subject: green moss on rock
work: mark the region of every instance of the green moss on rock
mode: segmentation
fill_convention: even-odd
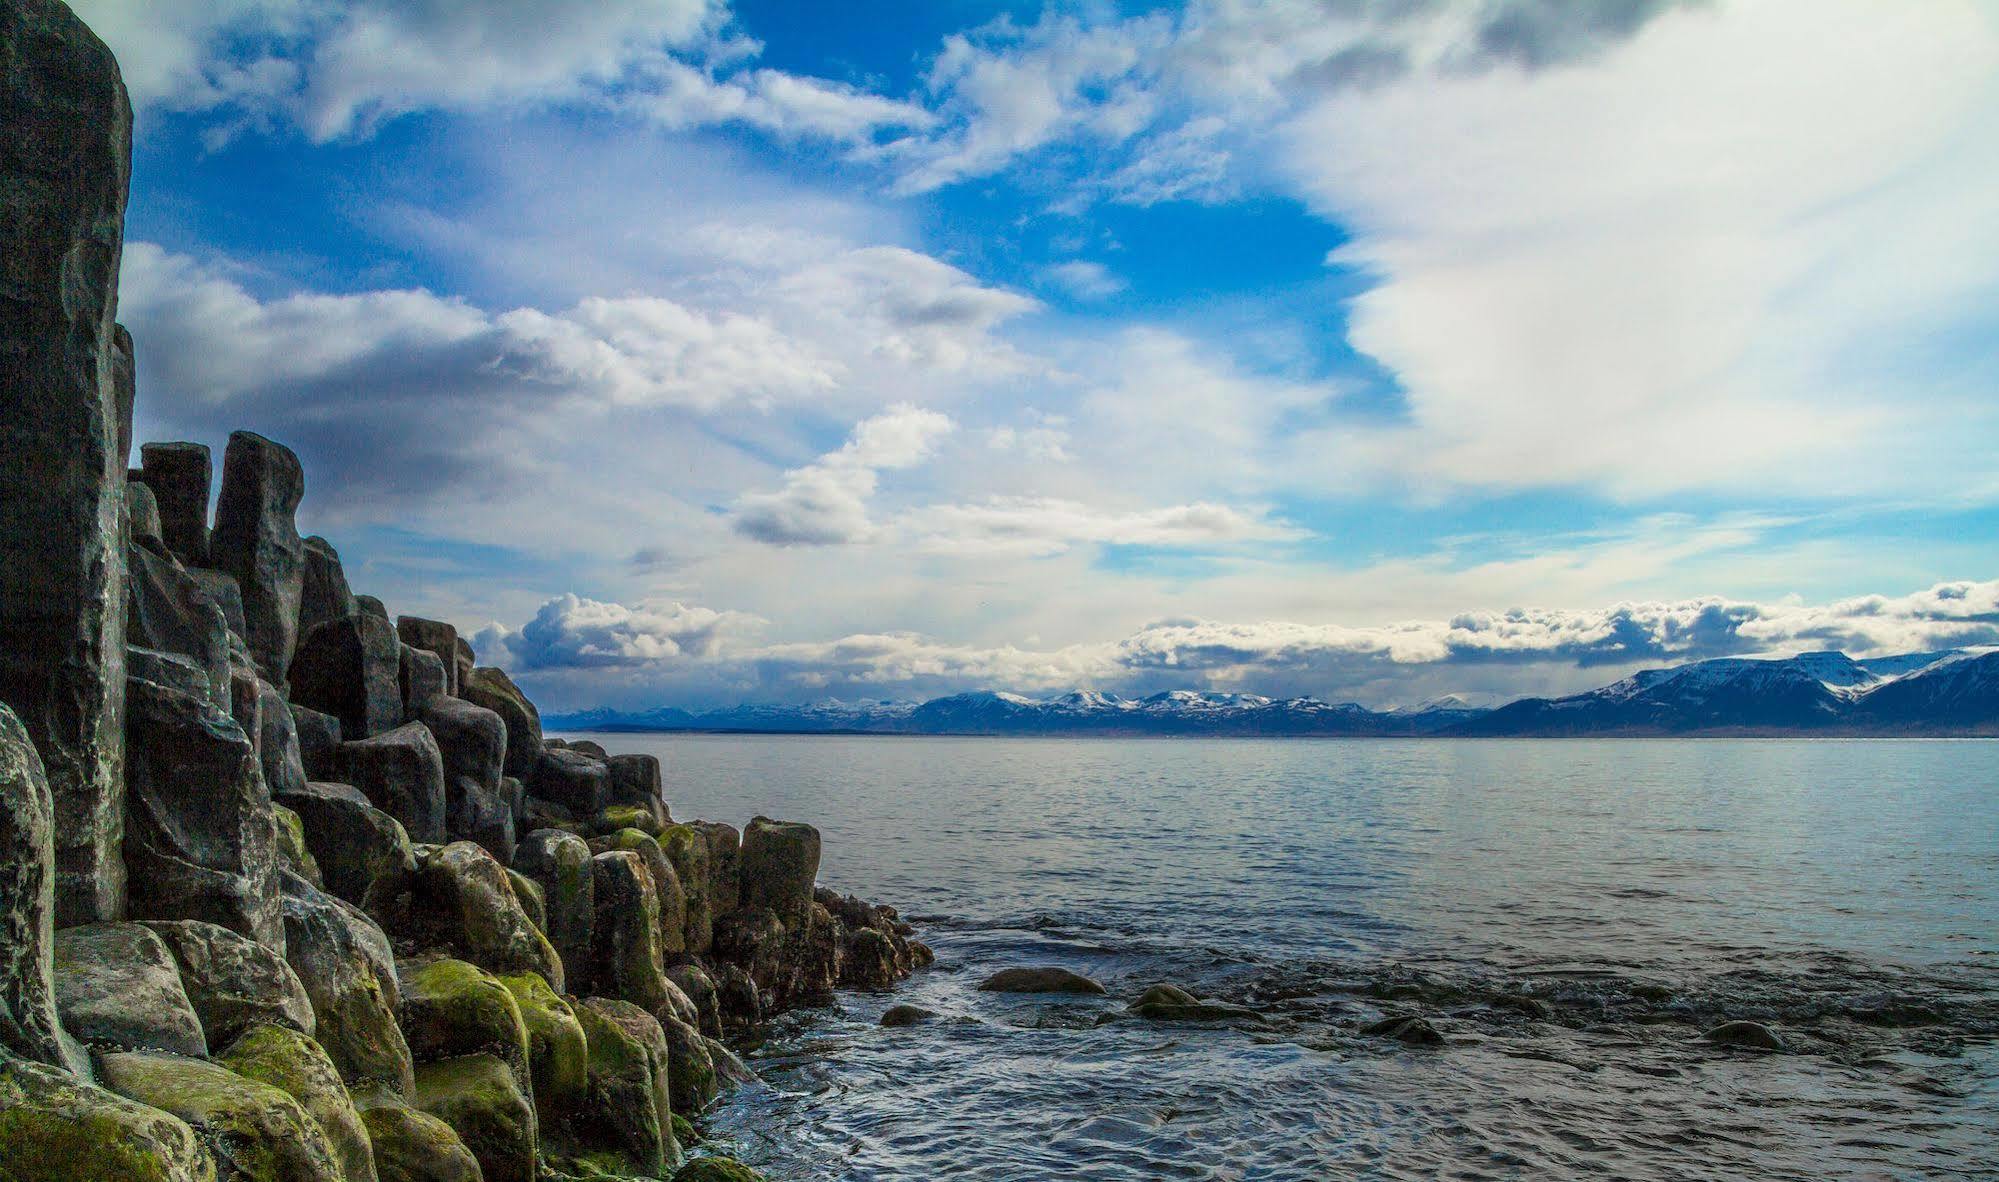
[[[386,1092],[365,1101],[361,1116],[370,1136],[378,1182],[483,1182],[479,1163],[451,1126],[435,1117],[411,1108]]]
[[[495,1055],[511,1067],[524,1088],[530,1081],[529,1035],[513,992],[498,978],[465,961],[444,958],[401,967],[402,1026],[413,1057],[420,1062],[484,1053]]]
[[[342,1171],[337,1177],[345,1182],[376,1182],[371,1140],[359,1114],[327,1052],[308,1036],[290,1027],[263,1024],[247,1031],[216,1058],[219,1064],[248,1079],[280,1089],[295,1099],[325,1134]]]
[[[277,848],[282,864],[316,886],[324,886],[322,873],[306,842],[303,821],[297,813],[282,804],[273,804],[273,810],[277,824]]]
[[[23,1061],[0,1061],[0,1182],[216,1182],[215,1164],[188,1124],[170,1114],[82,1082],[64,1071]]]
[[[650,808],[634,804],[618,804],[605,808],[592,823],[591,828],[598,833],[608,833],[623,829],[631,829],[643,832],[657,839],[664,830],[660,820]]]
[[[705,1156],[688,1161],[673,1175],[672,1182],[765,1182],[764,1176],[729,1157]]]
[[[525,974],[500,978],[514,998],[528,1036],[528,1055],[536,1106],[544,1122],[575,1108],[582,1101],[587,1085],[587,1047],[585,1035],[574,1008],[538,975]]]
[[[321,1128],[294,1098],[278,1088],[253,1081],[214,1063],[163,1055],[129,1052],[104,1055],[99,1066],[104,1083],[114,1091],[177,1117],[193,1129],[215,1161],[221,1182],[323,1182],[341,1176],[334,1149]]]
[[[508,1065],[496,1056],[481,1054],[420,1065],[415,1072],[415,1106],[449,1124],[477,1160],[485,1182],[536,1182],[539,1126],[531,1103]]]

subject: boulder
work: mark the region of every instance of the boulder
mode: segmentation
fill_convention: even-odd
[[[207,699],[201,682],[173,685],[137,676],[128,679],[126,718],[130,758],[126,761],[127,827],[123,853],[132,873],[129,907],[134,918],[199,919],[218,924],[282,951],[284,936],[278,905],[277,825],[254,745],[236,722]],[[173,662],[158,662],[158,669],[173,669]]]
[[[399,994],[393,957],[386,935],[364,913],[292,876],[285,877],[282,903],[287,939],[287,959],[307,993],[315,1019],[315,1038],[326,1050],[344,1080],[354,1086],[381,1084],[404,1096],[411,1087],[411,1054],[397,1021]]]
[[[414,1059],[421,1063],[476,1054],[491,1054],[509,1065],[523,1089],[531,1086],[528,1034],[513,992],[494,976],[463,960],[441,958],[400,963],[401,1017],[404,1033]]]
[[[353,785],[365,795],[369,802],[401,823],[413,841],[425,843],[441,842],[446,838],[444,774],[442,756],[430,731],[419,723],[411,723],[372,737],[340,744],[338,781]]]
[[[641,860],[653,885],[659,916],[658,946],[663,958],[690,950],[686,941],[688,902],[681,878],[653,838],[636,829],[625,829],[593,839],[589,845],[592,855],[619,849],[636,854]]]
[[[85,1083],[75,1075],[45,1065],[0,1057],[0,1177],[13,1182],[216,1182],[215,1164],[186,1123],[167,1113]]]
[[[579,989],[591,980],[591,950],[595,905],[592,854],[582,838],[559,830],[537,830],[523,839],[516,851],[515,868],[542,887],[544,906],[544,931],[563,962],[566,980]]]
[[[94,1047],[134,1050],[156,1050],[201,1057],[209,1051],[202,1025],[190,1000],[169,947],[154,931],[136,923],[107,923],[60,930],[55,936],[53,978],[57,1009],[68,1033]]]
[[[405,717],[416,717],[429,703],[447,696],[447,676],[442,662],[432,653],[399,643],[400,675],[400,689]]]
[[[454,685],[462,688],[466,677],[475,666],[476,657],[473,647],[463,636],[456,638],[454,648],[453,671]]]
[[[530,795],[559,804],[576,817],[586,818],[596,816],[604,807],[609,785],[609,774],[606,762],[571,749],[544,749],[528,782]]]
[[[593,864],[594,895],[596,906],[592,981],[598,991],[635,1003],[650,1012],[665,1001],[665,979],[658,941],[660,928],[658,902],[651,877],[637,853],[617,850],[594,855]]]
[[[587,1145],[609,1149],[634,1173],[651,1177],[672,1166],[679,1155],[673,1134],[669,1050],[659,1021],[634,1004],[615,999],[589,998],[576,1007],[588,1047],[588,1102],[577,1111],[573,1121],[578,1140]]]
[[[209,566],[209,503],[212,480],[211,450],[204,444],[189,442],[152,442],[140,446],[142,479],[153,495],[158,505],[162,537],[168,549],[190,568]]]
[[[125,489],[129,538],[132,543],[145,546],[157,553],[171,553],[166,550],[157,503],[151,491],[145,484],[128,480]]]
[[[720,1093],[720,1082],[708,1042],[693,1025],[660,1012],[658,1016],[668,1049],[671,1102],[674,1111],[690,1114],[701,1112]]]
[[[313,781],[279,797],[280,803],[296,812],[303,822],[306,844],[322,873],[325,890],[371,914],[390,914],[396,898],[408,889],[417,867],[413,849],[404,827],[387,813],[373,807],[359,790],[347,784]]]
[[[1444,1044],[1445,1038],[1427,1020],[1419,1016],[1401,1015],[1391,1015],[1361,1028],[1360,1033],[1365,1036],[1386,1037],[1411,1046],[1434,1046]]]
[[[1086,994],[1102,995],[1107,992],[1103,986],[1090,978],[1058,966],[1007,968],[991,975],[978,986],[978,990],[988,992]]]
[[[462,841],[420,852],[408,909],[396,922],[397,933],[426,946],[449,949],[461,958],[496,974],[539,973],[560,991],[565,981],[562,965],[549,941],[530,921],[515,894],[505,870],[488,852],[474,843]]]
[[[485,1182],[536,1182],[538,1133],[534,1108],[505,1062],[491,1055],[477,1055],[425,1064],[417,1070],[414,1097],[416,1106],[452,1127],[478,1162]]]
[[[246,628],[241,590],[235,578],[225,572],[203,567],[188,567],[190,576],[204,588],[223,613],[225,621],[232,635],[240,639]]]
[[[323,876],[306,842],[303,822],[297,813],[281,804],[273,802],[273,812],[277,830],[278,857],[281,868],[302,877],[316,887],[325,888]]]
[[[302,637],[318,624],[355,614],[360,610],[349,587],[338,553],[324,537],[310,536],[301,540],[303,561],[299,618],[299,633]]]
[[[340,722],[332,716],[292,701],[289,706],[303,768],[309,780],[333,780],[339,771],[339,747],[343,739]]]
[[[654,755],[639,753],[609,755],[607,762],[610,777],[609,798],[612,803],[649,806],[661,800],[662,777],[659,760]]]
[[[259,698],[257,748],[266,786],[274,797],[298,790],[307,782],[301,749],[293,715],[281,691],[269,682],[259,679]]]
[[[226,711],[231,707],[230,635],[222,611],[205,589],[176,559],[134,544],[127,549],[127,646],[177,654],[188,658],[205,672],[211,700]]]
[[[377,1182],[371,1137],[326,1051],[305,1034],[289,1026],[263,1025],[248,1029],[215,1058],[217,1064],[246,1079],[275,1088],[292,1097],[324,1135],[339,1169],[328,1182]]]
[[[1261,1015],[1249,1008],[1218,1002],[1203,1001],[1185,990],[1169,984],[1157,984],[1146,990],[1128,1006],[1136,1016],[1155,1021],[1204,1022],[1235,1021],[1261,1021]]]
[[[397,635],[403,644],[432,653],[438,658],[445,671],[447,693],[456,695],[458,688],[458,679],[456,673],[457,651],[457,633],[454,626],[443,622],[405,615],[397,617],[396,624]]]
[[[225,708],[255,748],[261,738],[262,679],[242,640],[232,635],[230,639],[228,697]],[[128,647],[128,661],[133,650]]]
[[[379,1182],[483,1182],[478,1162],[449,1125],[394,1098],[377,1094],[362,1098],[361,1115],[372,1142],[373,1162]]]
[[[788,927],[800,927],[809,917],[822,843],[818,831],[810,825],[775,821],[759,816],[743,831],[740,858],[741,907],[766,907]]]
[[[151,1053],[121,1052],[101,1057],[100,1074],[107,1088],[168,1113],[189,1125],[217,1163],[220,1182],[326,1182],[342,1175],[331,1140],[294,1098],[278,1088],[243,1077],[225,1067],[200,1060]]]
[[[0,175],[8,178],[0,227],[0,399],[0,605],[0,700],[13,709],[39,752],[55,807],[58,926],[114,919],[122,915],[124,874],[120,860],[126,600],[123,528],[127,456],[118,452],[122,420],[114,323],[131,146],[131,110],[113,54],[58,0],[12,0],[0,8]]]
[[[573,740],[564,745],[567,749],[581,753],[599,762],[608,764],[609,754],[602,745],[592,740]]]
[[[710,891],[709,839],[706,833],[690,825],[680,824],[667,829],[658,844],[673,867],[686,898],[684,917],[684,948],[692,955],[705,955],[712,945],[713,922],[716,917]],[[813,869],[816,874],[816,855]]]
[[[246,629],[244,637],[263,677],[275,683],[285,683],[296,643],[304,574],[304,545],[296,529],[295,514],[304,492],[303,472],[296,455],[287,448],[251,431],[232,432],[225,453],[210,547],[212,565],[236,577],[242,591]]]
[[[532,1092],[541,1123],[545,1128],[560,1114],[576,1111],[585,1100],[587,1080],[587,1051],[585,1035],[573,1004],[554,991],[538,974],[521,974],[500,978],[502,984],[512,993],[528,1036],[528,1059],[532,1080]]]
[[[888,991],[900,976],[894,947],[889,937],[873,927],[864,927],[857,929],[846,929],[839,965],[839,983],[848,988],[876,992]]]
[[[1767,1051],[1783,1051],[1788,1049],[1786,1042],[1774,1030],[1760,1023],[1744,1020],[1725,1022],[1705,1032],[1702,1037],[1708,1042],[1726,1046]]]
[[[725,1030],[736,1031],[753,1028],[763,1020],[764,1014],[760,989],[746,969],[735,963],[719,962],[714,964],[718,1004]],[[721,935],[729,929],[734,917],[745,913],[737,912],[718,927],[718,948]],[[768,912],[752,913],[768,916]]]
[[[504,770],[506,774],[531,782],[544,746],[538,712],[535,707],[501,669],[479,666],[471,670],[462,680],[458,689],[459,697],[495,712],[505,723],[508,739]]]
[[[114,404],[117,409],[117,453],[123,462],[129,462],[133,438],[136,397],[136,357],[132,338],[125,325],[113,323],[112,329],[109,372],[114,389]],[[131,477],[127,469],[127,481]]]
[[[514,825],[510,801],[503,799],[501,781],[507,737],[506,726],[498,714],[458,698],[438,697],[425,706],[419,716],[420,723],[431,731],[442,756],[445,777],[447,831],[452,837],[476,842],[504,864],[511,862],[514,851]]]
[[[292,700],[339,719],[343,737],[350,741],[366,739],[390,731],[403,723],[399,644],[386,621],[363,612],[319,623],[301,638],[291,668]]]
[[[358,611],[387,620],[389,618],[385,607],[380,599],[371,595],[357,594],[355,598]]]
[[[706,1036],[719,1039],[723,1033],[720,1016],[719,995],[716,983],[699,964],[689,961],[670,966],[665,972],[669,982],[689,999],[695,1010],[698,1029]]]
[[[710,1155],[689,1161],[674,1174],[671,1182],[765,1182],[764,1176],[729,1157]]]
[[[39,757],[14,712],[0,704],[0,1057],[9,1054],[87,1074],[87,1062],[59,1022],[52,980],[55,871],[51,799]]]
[[[767,994],[781,1005],[789,991],[787,978],[794,968],[787,954],[787,930],[771,910],[763,907],[744,907],[723,917],[715,923],[713,956],[723,964],[740,969],[753,984],[749,990],[751,998],[760,999]],[[732,1003],[729,982],[720,982],[725,1014],[743,1009],[740,996]]]
[[[195,921],[155,921],[144,924],[166,944],[178,969],[180,982],[200,1023],[208,1047],[223,1047],[252,1026],[282,1025],[310,1035],[314,1032],[314,1015],[303,985],[284,959],[267,947],[216,925]]]
[[[661,838],[667,828],[657,802],[652,806],[629,804],[613,804],[608,806],[589,822],[589,831],[600,835],[615,832],[621,829],[635,829],[655,839]]]
[[[720,917],[741,907],[740,873],[741,855],[739,830],[727,823],[696,820],[688,823],[705,835],[708,841],[709,901],[711,916]]]
[[[516,897],[531,923],[546,936],[548,927],[545,896],[540,884],[510,867],[506,872]]]
[[[891,1007],[882,1014],[879,1024],[884,1027],[904,1027],[916,1025],[938,1016],[935,1012],[915,1005],[907,1004],[899,1004]]]

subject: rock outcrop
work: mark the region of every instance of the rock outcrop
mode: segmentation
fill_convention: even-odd
[[[207,445],[193,442],[145,443],[141,448],[141,479],[151,492],[158,508],[162,539],[173,556],[192,568],[209,566],[209,501],[213,478],[211,454]]]
[[[0,910],[0,999],[0,1052],[81,1072],[88,1066],[58,1020],[52,978],[55,869],[52,805],[39,757],[14,713],[0,704]]]
[[[213,565],[236,578],[242,592],[246,630],[243,636],[262,676],[275,683],[285,683],[297,639],[305,560],[303,540],[296,529],[295,513],[304,495],[304,473],[294,452],[252,431],[233,432],[226,448],[210,548]]]

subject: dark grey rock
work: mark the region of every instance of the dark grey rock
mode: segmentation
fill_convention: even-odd
[[[447,693],[456,695],[458,687],[456,664],[457,634],[455,626],[439,621],[406,615],[396,618],[397,633],[402,643],[435,654],[445,671]]]
[[[936,1012],[911,1004],[898,1004],[885,1011],[880,1020],[880,1025],[884,1027],[905,1027],[919,1024],[937,1016]]]
[[[289,874],[283,878],[282,901],[288,961],[307,993],[315,1017],[315,1037],[351,1088],[380,1084],[406,1097],[412,1089],[411,1054],[396,1019],[399,995],[392,950],[384,931],[359,910]]]
[[[447,676],[443,662],[433,653],[404,644],[399,644],[400,686],[405,717],[416,718],[431,701],[448,696]]]
[[[110,356],[110,371],[118,417],[117,456],[120,464],[129,464],[132,447],[136,398],[136,367],[134,343],[125,325],[113,323]],[[130,472],[128,467],[127,480],[129,486]]]
[[[597,991],[631,1001],[651,1012],[666,1000],[663,963],[659,946],[660,917],[653,881],[636,853],[614,849],[593,857],[594,920],[592,981]]]
[[[727,914],[741,907],[740,867],[741,863],[741,841],[739,831],[727,823],[696,820],[687,824],[706,836],[708,846],[709,904],[714,916]]]
[[[649,754],[620,754],[607,757],[610,779],[610,803],[649,805],[660,800],[662,776],[658,758]]]
[[[753,819],[742,833],[740,860],[741,907],[746,908],[769,908],[789,929],[802,926],[809,915],[821,850],[821,838],[816,828],[802,823],[782,822],[759,816]]]
[[[591,951],[595,904],[592,855],[582,838],[560,830],[542,829],[528,834],[517,846],[513,867],[542,888],[546,933],[564,964],[566,979],[580,990],[591,980]]]
[[[259,680],[258,751],[266,786],[274,798],[303,787],[307,780],[293,714],[282,693],[267,681]]]
[[[476,665],[476,659],[474,649],[467,639],[461,636],[455,640],[453,666],[454,684],[462,688],[466,677]]]
[[[114,56],[88,28],[57,0],[12,0],[0,8],[0,175],[8,178],[0,237],[0,395],[0,606],[0,700],[14,709],[43,760],[56,816],[58,925],[114,918],[122,909],[124,874],[118,855],[121,828],[125,602],[122,530],[127,457],[117,451],[121,426],[114,327],[131,143],[131,112]]]
[[[558,993],[564,991],[565,976],[561,962],[550,942],[530,921],[515,892],[506,871],[493,856],[472,842],[459,841],[418,851],[418,868],[408,908],[391,928],[398,936],[417,942],[417,946],[446,948],[459,958],[495,974],[508,975],[531,972],[540,974]]]
[[[374,806],[398,820],[414,842],[437,843],[446,838],[446,801],[442,756],[429,730],[415,722],[369,738],[341,743],[339,758],[340,781],[356,786]]]
[[[55,872],[51,801],[41,762],[18,719],[8,707],[0,704],[0,1058],[11,1055],[87,1073],[87,1063],[63,1032],[57,1014],[51,980]]]
[[[605,762],[572,750],[557,748],[543,750],[528,784],[530,795],[558,804],[575,816],[585,818],[593,817],[603,809],[609,785],[609,771]]]
[[[234,577],[224,572],[207,568],[189,567],[189,574],[201,584],[222,611],[229,630],[235,637],[242,638],[247,625],[244,618],[241,589]]]
[[[217,926],[197,921],[155,921],[144,924],[165,942],[179,971],[180,980],[211,1049],[224,1047],[249,1028],[264,1024],[281,1024],[311,1035],[315,1019],[303,986],[283,957],[264,945]]]
[[[610,757],[605,748],[595,741],[578,739],[566,744],[567,749],[586,755],[600,762],[608,763]]]
[[[438,697],[423,708],[418,720],[431,731],[443,758],[447,806],[446,823],[449,836],[477,842],[504,865],[513,860],[515,833],[511,802],[502,795],[502,767],[508,738],[505,724],[496,713],[455,697]]]
[[[669,981],[681,990],[694,1005],[698,1018],[698,1027],[705,1036],[716,1038],[722,1037],[722,1029],[717,986],[707,972],[697,963],[689,961],[667,967],[666,974]]]
[[[128,547],[127,645],[186,656],[207,673],[210,699],[224,709],[230,708],[230,636],[222,611],[202,585],[175,558],[136,544]]]
[[[210,549],[213,566],[235,576],[242,590],[246,627],[244,637],[263,677],[281,685],[286,681],[297,639],[304,572],[304,545],[296,527],[295,514],[304,492],[303,471],[293,451],[252,431],[233,432],[226,449]]]
[[[543,738],[538,711],[502,669],[476,666],[462,679],[458,692],[464,699],[499,714],[507,728],[508,738],[505,772],[526,782],[532,782],[543,748]]]
[[[128,481],[126,488],[126,513],[129,524],[129,538],[135,544],[145,544],[159,552],[165,552],[161,521],[156,501],[150,489],[145,484]]]
[[[303,538],[303,571],[300,606],[299,635],[304,636],[317,624],[355,614],[360,610],[346,579],[338,553],[326,539],[316,536]]]
[[[145,443],[140,449],[142,478],[158,503],[163,538],[169,550],[186,565],[203,568],[209,564],[209,504],[213,473],[210,449],[206,445],[192,442]]]
[[[1101,995],[1107,993],[1103,986],[1090,978],[1058,966],[1040,966],[1005,969],[993,974],[978,986],[979,991],[1015,993],[1053,993]]]
[[[137,923],[106,923],[63,929],[56,934],[53,963],[57,1007],[70,1034],[93,1047],[127,1050],[151,1049],[197,1057],[206,1056],[209,1047],[168,945],[152,930]]]
[[[1361,1028],[1360,1033],[1366,1036],[1386,1037],[1411,1046],[1436,1046],[1445,1043],[1443,1035],[1434,1028],[1430,1022],[1419,1016],[1391,1015]]]
[[[303,822],[307,845],[322,874],[326,890],[374,915],[391,913],[396,898],[408,889],[416,868],[412,844],[403,826],[390,815],[374,807],[359,790],[345,783],[314,781],[278,795],[277,801],[297,813]]]
[[[1768,1051],[1783,1051],[1788,1049],[1788,1045],[1782,1037],[1769,1027],[1753,1021],[1737,1020],[1724,1023],[1705,1032],[1702,1037],[1709,1042],[1726,1046]]]
[[[292,701],[289,705],[302,762],[308,780],[332,780],[339,774],[339,747],[343,738],[340,722],[332,716]]]
[[[400,670],[400,647],[391,626],[383,619],[362,612],[318,624],[302,638],[292,663],[291,690],[292,700],[338,718],[348,741],[364,739],[395,728],[403,722]]]

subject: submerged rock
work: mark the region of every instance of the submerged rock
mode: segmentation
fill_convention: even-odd
[[[1361,1028],[1360,1033],[1367,1036],[1387,1037],[1407,1045],[1418,1046],[1442,1045],[1446,1039],[1426,1019],[1417,1016],[1391,1015]]]
[[[766,1182],[762,1175],[731,1158],[719,1156],[704,1156],[690,1161],[674,1174],[671,1182]]]
[[[884,1027],[904,1027],[916,1025],[939,1016],[935,1012],[912,1004],[898,1004],[885,1011],[880,1020],[880,1025]]]
[[[0,1177],[21,1182],[218,1182],[214,1162],[185,1122],[160,1110],[83,1082],[70,1073],[36,1063],[0,1058]]]
[[[1158,984],[1149,988],[1130,1004],[1130,1011],[1137,1016],[1156,1021],[1207,1022],[1238,1020],[1261,1020],[1261,1015],[1249,1008],[1223,1003],[1203,1001],[1185,990],[1169,984]]]
[[[1018,993],[1051,993],[1104,995],[1107,991],[1100,983],[1065,968],[1054,966],[1007,968],[993,974],[978,986],[979,991]]]
[[[1737,1020],[1724,1023],[1705,1032],[1702,1036],[1708,1042],[1724,1046],[1771,1051],[1785,1051],[1789,1046],[1779,1034],[1767,1026],[1753,1021]]]

